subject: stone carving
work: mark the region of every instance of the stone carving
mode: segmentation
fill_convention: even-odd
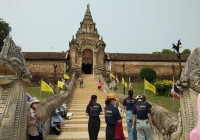
[[[31,76],[29,70],[27,69],[25,61],[22,52],[21,54],[21,49],[17,46],[15,44],[11,37],[7,37],[4,41],[4,45],[0,54],[0,140],[27,140],[26,128],[27,130],[27,107],[26,94],[24,94],[24,83],[29,80]],[[69,98],[75,83],[75,74],[73,74],[71,80],[69,84],[69,89],[66,93],[64,90],[61,94],[52,97],[41,103],[39,108],[36,110],[36,114],[43,114],[42,123],[45,123],[50,117],[53,112],[57,108],[65,101]]]
[[[9,140],[14,139],[19,140],[24,140],[26,139],[27,117],[27,108],[26,97],[24,94],[24,82],[28,81],[30,77],[30,73],[27,68],[26,65],[23,55],[21,52],[21,49],[17,46],[15,44],[11,37],[6,37],[4,40],[4,45],[0,54],[0,101],[1,105],[0,110],[0,139],[3,140]]]
[[[194,128],[197,124],[198,120],[197,105],[197,98],[198,94],[200,91],[200,48],[198,48],[194,50],[194,51],[187,60],[185,68],[183,70],[179,81],[177,81],[178,88],[181,90],[180,101],[180,111],[178,115],[178,116],[157,105],[153,105],[152,110],[152,117],[154,125],[153,129],[154,133],[154,140],[189,140],[189,135],[190,133]],[[101,78],[104,83],[104,91],[107,93],[111,91],[108,87],[102,75]],[[119,97],[120,101],[123,101],[123,95],[115,93]]]

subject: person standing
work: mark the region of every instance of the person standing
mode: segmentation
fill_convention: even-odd
[[[127,128],[129,140],[133,140],[137,139],[135,137],[135,128],[133,131],[132,126],[133,122],[132,117],[132,112],[133,108],[136,103],[136,99],[133,98],[133,90],[129,90],[128,93],[128,97],[126,97],[123,101],[123,105],[125,108],[126,116]]]
[[[80,88],[83,88],[83,79],[80,75],[78,79],[78,80],[80,83]]]
[[[115,140],[115,136],[116,124],[117,122],[121,123],[122,121],[122,117],[120,115],[118,108],[116,107],[117,101],[119,101],[115,96],[115,94],[113,93],[109,93],[107,96],[107,98],[105,102],[106,105],[105,110],[105,121],[107,125],[106,128],[106,140]]]
[[[43,136],[42,134],[39,130],[39,122],[41,118],[39,118],[36,116],[36,112],[35,112],[40,102],[36,97],[32,97],[30,101],[30,108],[28,109],[27,116],[27,123],[28,121],[27,127],[29,138],[31,140],[43,140]]]
[[[134,105],[132,113],[133,113],[133,123],[132,127],[134,131],[135,127],[134,123],[135,124],[136,121],[137,138],[139,140],[152,140],[151,127],[153,123],[152,122],[151,114],[150,109],[147,104],[143,101],[143,97],[140,95],[136,98],[138,98],[138,102]],[[136,119],[137,117],[137,121]]]
[[[100,129],[100,119],[99,115],[100,115],[104,114],[102,113],[102,109],[101,105],[97,103],[97,96],[95,95],[93,95],[92,94],[91,99],[88,105],[87,106],[86,111],[86,115],[89,116],[88,127],[88,131],[90,139],[91,140],[97,140],[99,131]]]
[[[98,89],[100,90],[103,84],[100,79],[97,84]]]

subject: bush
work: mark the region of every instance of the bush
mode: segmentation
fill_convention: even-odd
[[[172,81],[166,80],[162,80],[164,81],[158,81],[154,83],[154,85],[156,88],[157,94],[163,96],[171,96],[171,93],[170,92],[172,88]]]
[[[140,71],[140,79],[145,79],[150,82],[153,82],[157,77],[157,75],[154,69],[150,68],[142,68]]]

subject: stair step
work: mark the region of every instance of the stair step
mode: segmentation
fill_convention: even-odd
[[[57,136],[58,135],[50,135],[44,139],[49,140],[89,140],[89,138],[88,131],[84,131],[80,132],[62,132],[61,135]],[[100,131],[98,136],[98,140],[105,140],[105,131]],[[128,138],[127,131],[124,131],[124,133],[126,137],[127,140]]]
[[[81,131],[87,131],[88,129],[88,124],[64,124],[61,129],[62,129],[63,132],[73,132],[76,131],[74,132]],[[100,127],[101,132],[102,131],[105,131],[106,125],[105,123],[102,123]],[[126,127],[126,124],[123,124],[123,128],[125,131]]]
[[[87,124],[88,123],[88,119],[89,119],[87,115],[87,119],[85,116],[85,118],[73,119],[73,118],[70,120],[68,120],[64,121],[64,124]],[[103,115],[102,116],[101,118],[100,116],[101,124],[105,124],[105,119]],[[125,118],[124,120],[123,118],[123,124],[127,123],[126,122]]]

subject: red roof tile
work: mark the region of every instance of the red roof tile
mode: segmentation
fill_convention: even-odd
[[[177,56],[174,54],[141,54],[125,53],[109,53],[110,60],[113,61],[158,61],[162,62],[160,61],[174,62],[178,61]],[[184,62],[186,61],[189,55],[182,55],[181,57],[181,61]]]
[[[23,52],[25,60],[66,60],[66,52]]]

